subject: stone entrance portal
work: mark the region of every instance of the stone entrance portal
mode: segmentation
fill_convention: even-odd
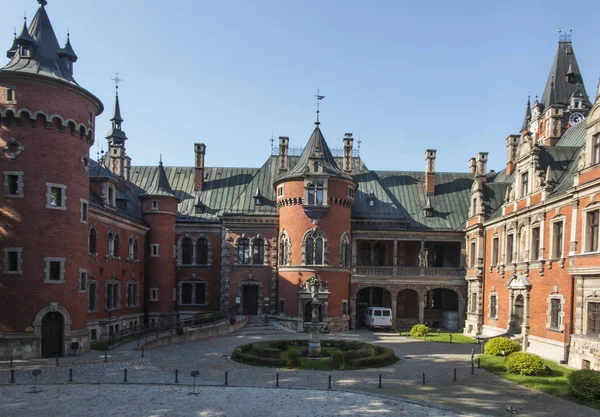
[[[42,319],[42,357],[54,357],[57,355],[62,355],[63,345],[64,319],[62,315],[58,312],[48,312]]]

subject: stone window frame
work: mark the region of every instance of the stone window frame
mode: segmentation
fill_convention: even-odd
[[[93,256],[97,256],[98,244],[98,231],[97,226],[93,225],[89,228],[88,235],[88,254]],[[96,231],[95,232],[95,249],[96,251],[92,253],[91,250],[90,239],[92,230]]]
[[[44,257],[45,266],[44,271],[44,283],[53,284],[65,284],[65,268],[66,258],[56,257]],[[60,262],[60,280],[50,280],[50,262]]]
[[[549,224],[550,240],[550,252],[549,250],[550,259],[556,260],[565,258],[565,237],[566,229],[565,225],[566,223],[566,219],[564,215],[560,215],[550,220]],[[561,251],[559,256],[555,256],[555,224],[562,223],[562,244],[560,249]]]
[[[283,198],[284,196],[284,185],[282,184],[277,187],[277,198]]]
[[[491,266],[496,266],[500,264],[501,260],[500,254],[500,250],[501,242],[499,233],[495,233],[492,237],[491,246]],[[494,243],[496,240],[497,244],[496,251],[494,251]],[[494,263],[494,257],[496,258]]]
[[[537,221],[530,225],[529,230],[529,237],[528,235],[529,243],[529,255],[528,257],[529,261],[537,261],[541,259],[541,250],[543,247],[543,242],[542,238],[543,234],[541,222]],[[538,228],[538,247],[536,248],[533,247],[534,243],[534,230]]]
[[[176,263],[177,267],[186,267],[195,266],[212,267],[212,244],[210,239],[207,235],[203,234],[199,234],[195,236],[186,233],[181,235],[178,239],[176,245]],[[192,242],[192,264],[183,264],[183,246],[182,244],[184,239],[190,238]],[[198,246],[201,239],[204,239],[207,243],[207,264],[198,264],[197,253]]]
[[[121,250],[120,246],[121,240],[119,231],[114,231],[111,229],[109,229],[106,234],[107,238],[106,243],[107,241],[107,253],[106,257],[109,258],[120,259],[119,253]],[[116,241],[118,241],[118,247],[114,246]]]
[[[343,267],[350,267],[352,259],[352,243],[350,234],[349,230],[345,230],[342,234],[340,238],[339,257],[339,265]]]
[[[342,317],[347,318],[348,316],[348,300],[346,299],[342,299],[341,301],[342,309],[341,313]],[[344,312],[345,310],[345,314]]]
[[[14,105],[18,103],[16,98],[17,94],[17,90],[15,86],[5,86],[4,89],[4,104],[10,104]],[[9,98],[9,92],[12,92],[12,100],[10,99]]]
[[[268,266],[268,240],[262,235],[258,234],[258,235],[250,239],[250,264],[255,265],[261,265]],[[254,242],[260,239],[263,243],[263,253],[262,255],[263,259],[263,263],[254,263]]]
[[[22,267],[23,259],[23,248],[18,248],[10,247],[8,248],[4,248],[3,265],[3,274],[8,275],[22,275],[23,273]],[[16,252],[17,254],[17,270],[8,270],[9,258],[9,253]]]
[[[158,200],[151,200],[151,210],[159,210],[159,204]]]
[[[87,293],[86,307],[88,313],[94,313],[98,311],[98,281],[93,278],[88,276],[87,289],[86,293]],[[93,284],[94,288],[94,304],[93,309],[90,309],[90,292]]]
[[[85,199],[80,199],[80,223],[84,224],[88,224],[89,218],[89,201]]]
[[[195,237],[194,241],[194,245],[193,260],[195,265],[200,266],[212,266],[212,245],[211,240],[206,234],[200,234]],[[201,239],[204,239],[207,243],[207,264],[198,264],[197,253],[197,248]]]
[[[127,260],[130,261],[135,261],[139,260],[139,241],[137,237],[132,235],[128,237],[128,253]]]
[[[355,190],[353,186],[348,186],[348,192],[347,197],[353,200],[354,200],[355,196]]]
[[[139,297],[139,284],[138,280],[137,280],[132,277],[126,283],[126,300],[125,304],[126,308],[136,308],[140,306]],[[130,296],[130,287],[133,287],[133,291],[132,293],[134,302],[130,304],[129,294]]]
[[[597,237],[598,241],[598,246],[596,251],[588,250],[590,239],[588,231],[589,224],[588,223],[588,215],[590,212],[597,211],[599,212],[599,218],[600,216],[600,205],[595,202],[589,205],[582,210],[582,233],[583,243],[581,246],[581,254],[588,253],[600,253],[600,226],[598,229],[599,236]],[[564,237],[564,225],[563,227],[563,239]]]
[[[600,296],[593,294],[584,299],[583,325],[582,332],[583,335],[598,337],[598,333],[590,333],[588,329],[589,325],[588,321],[589,315],[589,303],[595,303],[600,304]]]
[[[323,230],[317,227],[314,227],[306,232],[302,238],[301,255],[301,265],[306,265],[306,242],[307,238],[312,237],[315,242],[313,245],[313,261],[316,256],[316,239],[321,238],[323,239],[323,262],[320,264],[310,264],[310,266],[325,266],[329,265],[329,252],[327,236]]]
[[[67,185],[50,182],[46,182],[46,208],[56,210],[61,210],[66,211],[67,191]],[[52,189],[54,188],[61,189],[61,206],[51,205],[52,197]]]
[[[279,298],[279,306],[278,304],[279,311],[278,311],[280,315],[285,315],[286,299],[287,298]]]
[[[478,289],[472,289],[470,293],[469,294],[469,299],[468,306],[469,304],[469,309],[468,313],[475,314],[479,313],[478,312],[479,297],[479,293]],[[475,297],[475,300],[473,300],[473,297]]]
[[[564,322],[565,312],[565,307],[566,301],[563,295],[559,292],[555,291],[548,296],[546,302],[547,300],[547,321],[546,326],[547,330],[551,331],[560,332],[564,332],[565,328]],[[551,314],[552,306],[550,301],[554,299],[559,299],[561,308],[558,319],[559,319],[559,327],[557,328],[551,327],[551,323],[552,319]]]
[[[153,257],[159,257],[160,255],[160,244],[151,244],[150,247],[150,256]]]
[[[278,243],[278,249],[279,253],[278,260],[278,266],[286,266],[291,265],[291,247],[292,243],[286,230],[282,229],[279,236]],[[284,247],[287,253],[283,253]]]
[[[87,291],[87,286],[88,286],[87,282],[89,279],[89,270],[86,268],[79,268],[78,271],[78,293],[86,293]]]
[[[499,308],[498,307],[499,299],[499,295],[497,291],[493,290],[488,295],[488,318],[495,320],[498,320],[498,312]],[[492,312],[491,305],[492,307],[492,302],[491,302],[493,297],[495,297],[496,304],[496,308],[495,315],[492,316]]]
[[[159,300],[159,289],[157,288],[150,288],[149,291],[149,301],[154,302],[160,301]]]
[[[209,306],[209,293],[208,289],[209,285],[208,281],[204,280],[184,280],[177,283],[178,293],[177,302],[179,306],[200,306],[205,307]],[[182,299],[182,288],[183,284],[192,284],[192,292],[191,294],[192,298],[192,302],[189,304],[183,304]],[[204,285],[204,293],[205,303],[196,303],[196,285]]]
[[[113,311],[121,309],[121,300],[120,281],[113,277],[112,277],[104,282],[104,307],[105,311]],[[109,285],[112,296],[112,305],[110,306],[108,305],[108,301]],[[116,300],[114,296],[115,292],[115,285],[117,289],[117,295]]]
[[[506,231],[505,235],[504,244],[504,253],[505,257],[504,262],[506,264],[510,264],[515,263],[518,258],[518,253],[515,253],[516,238],[517,234],[515,229],[511,229]],[[508,244],[509,238],[512,238],[512,248],[509,254],[508,248]]]
[[[24,198],[23,187],[24,189],[24,180],[23,182],[24,172],[22,171],[4,171],[4,194],[5,198]],[[17,183],[17,193],[13,194],[9,193],[9,176],[18,176]]]
[[[235,245],[234,258],[234,265],[251,265],[252,263],[251,240],[251,239],[244,234],[242,234],[235,240],[234,247]],[[240,253],[239,242],[245,238],[248,242],[248,262],[244,263],[240,263],[240,260],[239,251]]]
[[[316,177],[311,177],[304,179],[304,192],[303,205],[309,205],[308,193],[309,187],[314,187],[315,193],[315,204],[312,205],[321,207],[328,206],[328,180],[326,177],[314,176]],[[316,196],[317,188],[319,185],[323,187],[323,199],[322,204],[318,205],[316,203]],[[321,165],[318,166],[321,167]]]
[[[469,240],[469,268],[475,268],[477,265],[477,239],[473,237],[474,238],[468,238]]]

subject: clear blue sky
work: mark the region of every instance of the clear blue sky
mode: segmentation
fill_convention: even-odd
[[[104,102],[106,110],[97,120],[97,143],[103,143],[113,106],[115,70],[124,79],[120,91],[128,151],[135,165],[157,164],[160,152],[166,165],[193,165],[193,142],[207,143],[206,166],[261,166],[270,153],[270,137],[289,136],[292,146],[304,146],[314,127],[316,89],[326,96],[321,107],[322,131],[331,147],[339,147],[345,131],[362,138],[361,157],[371,169],[400,170],[424,170],[424,150],[437,148],[437,171],[468,171],[468,159],[480,151],[490,151],[489,168],[499,170],[505,166],[505,137],[520,130],[528,92],[541,95],[558,42],[558,28],[573,29],[574,47],[590,99],[594,100],[600,65],[598,45],[599,1],[593,0],[575,2],[555,1],[341,1],[241,0],[237,1],[171,0],[48,0],[47,10],[61,43],[70,27],[72,44],[79,58],[75,68],[75,79]],[[24,10],[32,18],[38,6],[35,0],[0,0],[1,40],[6,50],[10,47],[14,25],[20,30]]]

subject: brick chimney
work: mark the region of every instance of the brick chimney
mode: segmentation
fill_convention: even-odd
[[[520,142],[520,135],[509,135],[506,139],[507,156],[506,171],[506,176],[511,175],[515,168],[515,162],[517,150]]]
[[[131,162],[131,157],[127,156],[125,156],[124,161],[124,178],[128,181],[130,180]]]
[[[476,172],[477,176],[481,182],[486,182],[487,177],[487,169],[488,153],[486,152],[479,152],[476,157]]]
[[[473,157],[469,159],[469,171],[474,177],[476,173],[476,158]]]
[[[353,138],[352,133],[345,133],[343,140],[344,155],[343,162],[343,171],[348,173],[352,172],[353,164],[352,156],[353,144]]]
[[[279,168],[279,174],[281,175],[287,172],[289,166],[288,157],[289,137],[285,136],[279,136],[279,158],[278,162]]]
[[[195,165],[194,188],[197,191],[201,191],[203,187],[204,176],[205,160],[206,145],[203,143],[194,143],[195,157]]]
[[[428,149],[425,153],[426,170],[425,171],[425,191],[426,195],[433,195],[435,190],[435,168],[436,150],[432,149]]]

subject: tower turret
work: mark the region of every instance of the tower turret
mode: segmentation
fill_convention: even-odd
[[[111,129],[108,132],[106,138],[108,141],[108,145],[109,151],[105,160],[106,166],[116,175],[120,177],[125,177],[126,169],[126,162],[127,158],[125,144],[127,137],[125,133],[122,129],[122,124],[123,120],[121,113],[119,99],[118,83],[120,80],[117,73],[115,102],[113,115],[110,120],[112,125]]]

